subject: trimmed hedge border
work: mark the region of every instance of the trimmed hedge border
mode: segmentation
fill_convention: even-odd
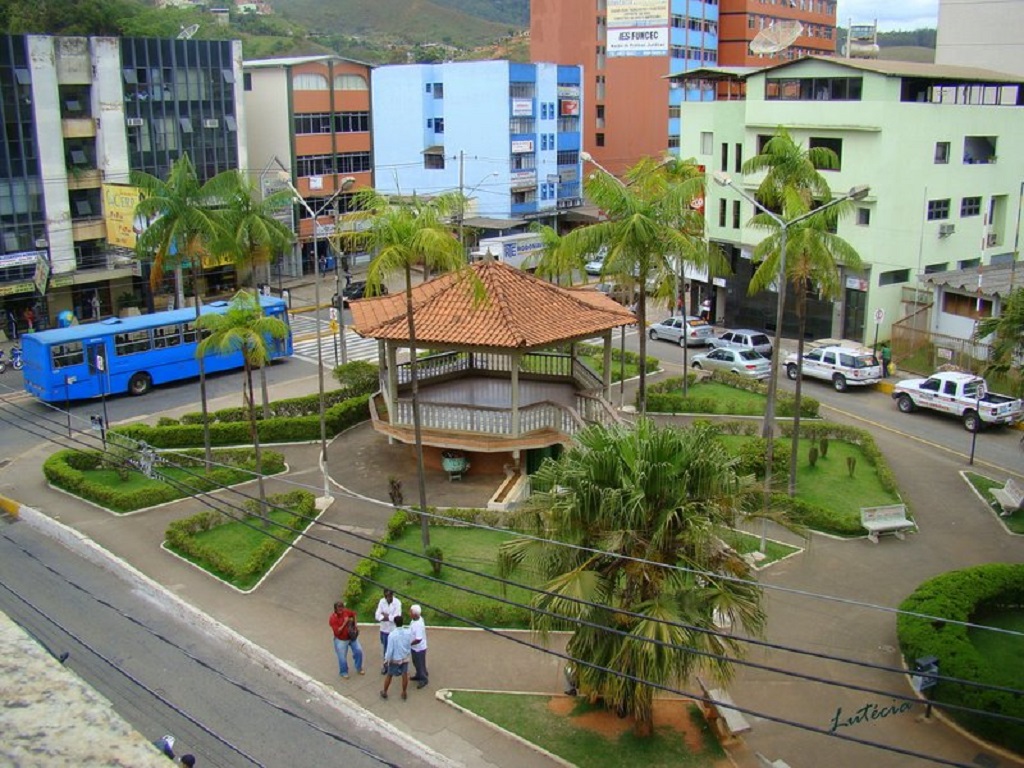
[[[102,468],[103,452],[65,449],[52,454],[43,464],[43,473],[49,483],[70,493],[115,512],[130,512],[182,499],[188,495],[173,485],[163,482],[148,488],[125,491],[91,481],[84,472]],[[225,485],[234,485],[254,479],[255,463],[254,452],[250,449],[218,450],[215,455],[219,463],[233,465],[229,467],[214,467],[208,474],[203,471],[204,453],[201,449],[185,451],[175,456],[178,465],[189,464],[197,469],[197,474],[188,481],[195,489],[195,493],[209,492]],[[279,474],[285,470],[284,455],[273,451],[264,451],[263,456],[263,470],[265,475]]]
[[[384,533],[379,542],[373,545],[367,555],[361,560],[352,573],[342,595],[346,605],[354,605],[361,600],[365,586],[364,580],[372,581],[380,567],[379,561],[385,558],[387,554],[387,549],[384,545],[391,542],[401,533],[410,522],[418,519],[418,514],[404,509],[397,509],[388,522]]]
[[[268,497],[268,503],[274,507],[287,508],[292,512],[288,519],[273,526],[279,537],[282,532],[282,525],[294,531],[291,541],[286,543],[270,536],[258,546],[243,565],[239,566],[228,560],[217,550],[197,542],[194,537],[198,533],[210,530],[224,524],[238,521],[219,512],[207,511],[172,522],[165,531],[165,544],[175,553],[192,561],[215,576],[226,581],[258,581],[288,549],[297,537],[313,523],[317,515],[314,495],[307,491],[297,490]],[[245,506],[250,521],[258,524],[259,501],[248,501]]]
[[[578,349],[581,354],[592,356],[597,356],[603,354],[603,349],[600,345],[581,344]],[[629,350],[625,350],[624,359],[626,364],[635,365],[639,368],[640,358],[639,353]],[[647,356],[645,369],[648,374],[657,371],[660,363],[657,357]],[[613,347],[611,351],[611,359],[613,363],[618,363],[623,357],[623,351],[619,348]]]
[[[162,449],[194,447],[203,444],[203,430],[200,423],[188,423],[166,424],[173,420],[165,419],[162,425],[154,426],[137,424],[115,427],[111,431],[148,443],[152,447]],[[313,442],[320,439],[319,416],[314,406],[314,413],[305,415],[282,415],[267,419],[258,419],[257,426],[261,443]],[[369,395],[362,395],[355,398],[346,399],[328,398],[334,401],[325,411],[327,433],[333,436],[369,418]],[[248,421],[229,420],[241,409],[226,409],[212,414],[219,418],[209,424],[211,446],[230,446],[251,444]],[[317,395],[312,395],[313,403],[317,402]],[[219,420],[222,414],[228,420]]]
[[[995,563],[945,573],[922,583],[900,606],[899,610],[971,623],[979,613],[994,610],[1024,610],[1024,564]],[[915,659],[932,655],[939,659],[939,674],[943,677],[973,681],[991,686],[1020,687],[988,662],[971,641],[968,628],[962,625],[931,620],[901,613],[896,623],[901,650],[908,667],[912,669]],[[943,680],[929,691],[932,701],[963,706],[1024,719],[1024,699],[1009,692],[981,689]],[[956,711],[945,711],[946,715],[982,739],[1018,753],[1024,752],[1024,725]]]
[[[681,394],[682,376],[674,376],[650,385],[647,390],[647,412],[674,414],[690,413],[695,414],[716,414],[716,403],[715,399],[689,396],[685,397]],[[713,370],[707,378],[711,381],[752,393],[766,395],[767,387],[764,383],[731,373]],[[778,392],[777,397],[777,415],[783,417],[792,417],[795,411],[795,399],[786,393]],[[801,418],[819,418],[820,402],[804,395],[801,399]],[[745,409],[732,411],[720,415],[738,415],[763,416],[763,409]],[[688,386],[693,386],[697,379],[697,373],[687,372]],[[635,403],[639,408],[639,392]]]
[[[885,491],[899,495],[895,476],[873,438],[867,431],[854,427],[822,421],[812,423],[800,422],[800,439],[817,440],[824,438],[847,442],[858,446],[863,453],[866,461],[876,471],[880,484]],[[791,497],[786,493],[774,493],[771,499],[772,506],[786,511],[792,520],[802,526],[818,531],[843,537],[859,537],[865,535],[860,520],[834,514],[830,509],[819,507]],[[759,424],[746,421],[713,422],[714,426],[724,433],[759,438],[761,428]],[[777,442],[774,457],[777,461],[781,456],[784,463],[781,473],[787,473],[790,450],[789,442]],[[782,423],[779,428],[783,438],[792,438],[793,424]],[[780,473],[778,460],[776,463],[776,474]]]

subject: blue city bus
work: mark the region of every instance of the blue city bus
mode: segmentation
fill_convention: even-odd
[[[47,403],[124,393],[136,395],[146,394],[153,386],[199,376],[199,366],[196,351],[198,342],[195,308],[183,308],[138,316],[115,318],[58,329],[24,334],[21,339],[23,354],[25,391]],[[205,372],[210,373],[242,368],[243,364],[241,351],[228,354],[208,354],[204,359]],[[260,302],[264,313],[288,323],[287,305],[282,299],[260,296]],[[271,359],[292,355],[293,350],[291,330],[285,338],[270,340]],[[230,304],[225,300],[201,306],[201,314],[224,313]]]

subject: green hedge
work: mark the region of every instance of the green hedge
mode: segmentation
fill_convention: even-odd
[[[627,364],[639,366],[641,358],[639,354],[630,350],[625,350],[624,354],[622,349],[614,346],[611,351],[611,359],[613,363],[617,363],[624,358]],[[603,347],[597,345],[581,344],[579,347],[579,354],[584,355],[598,356],[603,355]],[[658,370],[660,366],[659,360],[656,357],[646,356],[646,371],[650,373]]]
[[[366,582],[373,580],[380,566],[380,561],[386,558],[387,549],[384,545],[394,540],[410,522],[418,521],[418,515],[399,508],[392,516],[380,541],[371,548],[367,556],[357,565],[349,579],[343,594],[346,606],[354,606],[361,600]]]
[[[188,491],[179,489],[176,484],[169,484],[156,480],[141,488],[135,485],[129,490],[96,481],[86,473],[101,469],[102,451],[61,450],[48,457],[43,466],[43,473],[49,483],[80,497],[116,512],[129,512],[184,498],[195,493],[211,491],[223,485],[233,485],[253,479],[252,473],[255,469],[254,451],[246,449],[216,451],[215,462],[229,466],[212,468],[209,473],[203,473],[203,454],[201,450],[184,451],[174,457],[174,465],[196,470],[181,481],[191,486]],[[263,451],[263,474],[270,475],[284,472],[285,466],[283,454],[272,451]]]
[[[206,511],[171,523],[165,531],[166,544],[174,551],[226,580],[244,582],[257,581],[285,551],[289,545],[277,538],[286,538],[283,526],[295,531],[292,540],[312,522],[316,515],[315,498],[309,491],[298,490],[268,497],[268,503],[275,507],[291,510],[293,514],[273,527],[274,537],[267,537],[240,566],[227,558],[219,551],[196,540],[195,535],[226,523],[236,522],[229,517],[218,512]],[[260,503],[255,500],[246,503],[246,511],[251,521],[256,521]]]
[[[307,416],[319,417],[319,393],[299,397],[275,401],[269,404],[271,419],[292,418]],[[238,406],[214,411],[209,414],[210,423],[239,423],[248,424],[248,415],[246,409]],[[371,393],[347,388],[325,392],[324,399],[326,409],[347,401]],[[178,425],[202,425],[202,412],[192,412],[182,415],[180,419],[161,417],[160,424],[169,426]],[[262,407],[256,406],[256,416],[259,421],[264,421]]]
[[[192,447],[203,444],[203,428],[199,423],[186,423],[170,426],[155,426],[137,424],[115,427],[111,431],[145,442],[154,447],[164,449]],[[257,424],[261,443],[278,443],[316,441],[321,437],[318,411],[311,415],[280,415],[267,420],[260,419]],[[369,418],[369,394],[333,402],[325,409],[325,423],[329,435],[335,435]],[[212,414],[219,419],[210,424],[210,438],[212,446],[246,445],[251,443],[248,421],[230,421],[237,409],[228,409]]]
[[[693,396],[684,397],[681,393],[682,385],[682,376],[666,378],[647,387],[647,411],[659,413],[715,413],[720,404],[712,398]],[[762,382],[727,372],[713,371],[709,377],[711,381],[757,394],[767,395],[767,385]],[[777,392],[776,412],[779,417],[792,417],[795,412],[795,399],[787,393]],[[819,418],[820,402],[805,395],[801,397],[801,417],[806,418]],[[742,406],[731,411],[726,415],[742,415],[761,416],[764,412],[763,408],[743,408]],[[693,386],[697,378],[695,373],[687,372],[688,386]]]
[[[976,621],[977,616],[991,610],[1021,610],[1024,605],[1024,564],[989,564],[943,574],[925,582],[900,605],[900,610],[962,622]],[[965,626],[901,614],[897,621],[898,638],[905,661],[910,668],[917,658],[932,656],[939,658],[939,674],[944,677],[968,680],[994,686],[1020,688],[1020,681],[1011,679],[1006,670],[995,668],[976,648]],[[1010,693],[976,688],[943,680],[928,692],[933,701],[969,707],[1024,719],[1024,698]],[[947,711],[949,716],[982,738],[1018,753],[1024,752],[1024,725],[955,711]]]

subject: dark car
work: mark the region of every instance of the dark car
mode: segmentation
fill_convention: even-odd
[[[352,281],[343,289],[342,294],[343,306],[348,306],[349,301],[363,299],[366,295],[367,284],[366,281]],[[387,295],[388,291],[386,285],[380,285],[378,291],[373,295]],[[338,294],[335,294],[332,300],[334,305],[338,307]]]

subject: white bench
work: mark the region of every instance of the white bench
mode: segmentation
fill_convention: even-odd
[[[709,725],[723,743],[730,743],[737,734],[750,730],[751,726],[742,713],[734,708],[735,704],[728,693],[721,689],[709,689],[701,677],[696,678],[705,699],[699,703]]]
[[[860,508],[861,524],[868,532],[868,537],[872,542],[877,544],[879,535],[885,533],[892,533],[899,539],[904,540],[903,531],[914,527],[914,523],[906,517],[906,505],[900,504],[864,508]]]
[[[1001,516],[1010,516],[1020,508],[1024,502],[1024,492],[1014,478],[1009,478],[1001,489],[992,489],[991,493],[1002,508]]]

